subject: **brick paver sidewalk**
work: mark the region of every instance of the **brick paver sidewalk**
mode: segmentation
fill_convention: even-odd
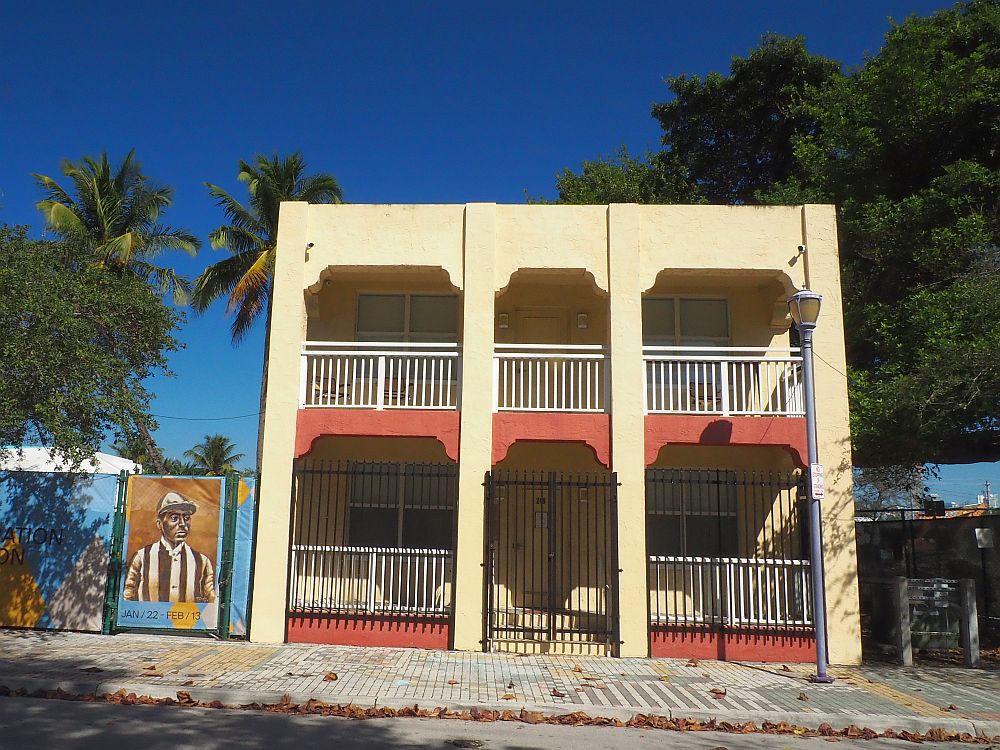
[[[184,689],[197,698],[232,704],[277,701],[285,693],[298,703],[313,698],[329,702],[387,706],[529,708],[550,711],[584,711],[592,715],[620,717],[637,713],[734,721],[788,721],[813,727],[824,721],[838,728],[852,723],[871,727],[919,730],[933,726],[1000,734],[1000,672],[951,668],[901,668],[886,666],[832,669],[836,683],[822,686],[808,683],[809,666],[658,659],[539,656],[292,644],[271,646],[184,637],[125,634],[112,636],[0,630],[0,686],[33,690],[60,687],[71,692],[113,692],[119,688],[163,698]]]

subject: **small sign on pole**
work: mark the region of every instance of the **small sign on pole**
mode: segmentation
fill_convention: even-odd
[[[821,500],[825,498],[825,479],[824,468],[822,464],[815,463],[810,465],[811,489],[811,498],[815,500]]]

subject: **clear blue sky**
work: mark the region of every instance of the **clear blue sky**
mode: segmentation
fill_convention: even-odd
[[[879,47],[889,19],[929,13],[947,4],[922,0],[869,0],[696,3],[667,1],[617,4],[591,2],[455,3],[268,3],[247,1],[222,8],[223,3],[6,3],[0,13],[0,222],[29,224],[40,233],[32,171],[57,176],[59,160],[107,150],[116,160],[134,146],[147,174],[176,188],[175,204],[164,219],[204,237],[221,219],[201,183],[212,180],[238,192],[234,166],[257,152],[302,150],[312,168],[337,175],[350,202],[522,202],[526,194],[552,196],[556,172],[624,144],[637,153],[658,144],[659,128],[649,115],[650,104],[667,98],[664,77],[727,69],[731,56],[745,54],[768,31],[805,36],[811,50],[855,66]],[[176,378],[155,380],[155,413],[171,417],[224,417],[257,412],[262,336],[258,329],[234,350],[221,304],[202,316],[191,315],[181,335],[188,348],[171,359]],[[161,418],[157,437],[169,455],[178,455],[208,432],[225,432],[251,457],[255,451],[256,418],[212,422]],[[197,259],[167,258],[192,276],[217,257],[206,248]],[[983,471],[958,477],[981,482]]]

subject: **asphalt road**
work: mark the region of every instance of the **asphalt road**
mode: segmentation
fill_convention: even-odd
[[[821,738],[803,739],[789,736],[735,735],[716,732],[680,732],[592,727],[568,727],[501,722],[487,724],[464,721],[404,718],[362,721],[316,716],[296,716],[247,711],[149,706],[125,706],[23,698],[0,698],[0,750],[43,748],[110,750],[125,748],[131,750],[241,748],[294,748],[298,750],[332,747],[342,750],[385,748],[433,748],[478,747],[487,750],[565,750],[569,746],[599,750],[643,750],[647,748],[697,750],[804,750],[835,747],[839,750],[906,750],[912,744],[897,740],[853,741],[842,739],[835,744]],[[958,749],[952,743],[925,743],[922,747]]]

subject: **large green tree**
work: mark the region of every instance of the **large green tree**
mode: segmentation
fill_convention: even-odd
[[[889,468],[879,476],[910,476],[919,464],[1000,459],[1000,201],[1000,4],[993,0],[971,0],[927,17],[912,17],[889,29],[882,50],[845,75],[837,63],[808,53],[802,40],[767,36],[758,50],[733,60],[729,75],[681,76],[668,80],[674,99],[654,107],[673,174],[681,174],[704,200],[726,203],[778,203],[830,202],[838,204],[855,462],[862,466]],[[622,185],[645,184],[640,164],[620,158],[618,163],[607,160],[558,178],[559,199],[574,202],[577,195],[598,202],[630,195],[637,202],[663,202],[647,190],[620,189]]]
[[[113,167],[106,152],[95,158],[86,155],[78,162],[64,160],[60,170],[69,181],[70,188],[64,187],[51,177],[39,174],[34,175],[45,196],[37,205],[44,217],[47,228],[57,236],[85,250],[91,261],[123,278],[136,278],[146,283],[159,295],[171,295],[176,305],[187,304],[191,288],[191,282],[171,268],[152,262],[166,251],[177,250],[196,255],[200,243],[190,232],[160,224],[161,215],[172,203],[173,190],[169,187],[157,185],[144,174],[131,150],[117,167]],[[162,456],[145,424],[141,422],[136,425],[153,467],[162,474],[165,470]]]
[[[131,274],[149,283],[159,293],[172,295],[176,304],[186,304],[191,283],[171,268],[157,265],[152,261],[166,251],[178,250],[195,255],[200,242],[186,230],[171,228],[160,223],[161,213],[172,204],[173,188],[155,185],[144,173],[131,150],[116,168],[111,165],[106,152],[95,158],[86,156],[78,162],[63,160],[60,170],[69,182],[66,188],[51,177],[39,174],[34,175],[45,196],[37,205],[44,217],[47,228],[61,238],[82,243],[96,262],[114,271]]]
[[[227,300],[227,311],[233,315],[231,330],[233,344],[239,343],[261,315],[265,315],[265,342],[261,389],[257,463],[259,468],[263,432],[272,303],[273,272],[275,267],[280,202],[303,201],[310,203],[341,203],[343,195],[339,182],[331,175],[323,173],[308,175],[302,154],[294,153],[287,157],[257,155],[252,162],[240,161],[237,179],[246,185],[249,197],[246,205],[217,185],[206,184],[228,221],[210,234],[211,247],[228,251],[231,256],[210,266],[196,279],[193,301],[195,308],[202,312],[214,301],[225,296]]]
[[[167,372],[166,354],[180,347],[173,334],[182,317],[165,305],[143,280],[133,275],[121,275],[93,261],[91,249],[74,240],[58,242],[29,240],[23,228],[0,227],[0,373],[0,445],[13,446],[39,444],[53,447],[75,463],[92,456],[111,432],[124,442],[134,441],[141,431],[148,433],[157,426],[149,411],[150,395],[143,384],[150,375]]]
[[[925,17],[911,17],[888,32],[881,50],[850,75],[811,90],[797,111],[816,124],[811,132],[797,134],[793,141],[799,171],[771,189],[771,202],[821,200],[839,204],[855,451],[860,463],[878,464],[994,460],[1000,458],[1000,147],[1000,2],[973,0]]]
[[[799,168],[793,152],[792,138],[812,132],[816,126],[815,114],[798,106],[807,91],[824,85],[839,75],[841,65],[837,62],[808,52],[803,37],[789,38],[769,33],[745,58],[733,57],[728,77],[714,71],[706,76],[682,75],[668,79],[667,84],[673,95],[669,101],[653,105],[652,113],[663,129],[662,144],[698,188],[698,192],[710,203],[735,204],[758,202],[758,192],[769,189],[775,182],[797,175]]]

